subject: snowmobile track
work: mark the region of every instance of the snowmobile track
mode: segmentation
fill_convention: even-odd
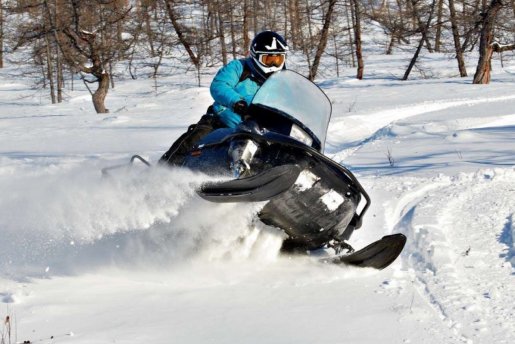
[[[515,296],[515,277],[512,264],[513,241],[503,240],[513,230],[511,223],[515,209],[515,192],[514,171],[495,170],[485,170],[474,174],[464,174],[455,178],[442,177],[439,184],[434,183],[429,187],[422,182],[413,190],[403,195],[392,211],[397,221],[393,228],[408,235],[408,244],[402,256],[405,267],[410,273],[419,291],[440,315],[443,320],[461,341],[478,343],[515,343],[515,334],[512,323],[505,320],[515,316],[515,307],[511,301]],[[457,222],[456,214],[468,214],[462,218]],[[508,338],[505,334],[511,331],[512,335]],[[495,246],[497,251],[487,250]],[[491,209],[485,214],[484,208]],[[498,198],[499,193],[505,197]]]

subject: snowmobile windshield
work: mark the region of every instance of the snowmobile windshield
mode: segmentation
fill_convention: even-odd
[[[311,135],[314,135],[320,146],[319,148],[322,152],[325,143],[327,130],[331,114],[331,102],[322,90],[316,85],[303,76],[295,72],[288,70],[284,70],[272,74],[258,91],[254,97],[251,104],[260,107],[272,108],[278,114],[293,120],[293,122],[299,125]]]

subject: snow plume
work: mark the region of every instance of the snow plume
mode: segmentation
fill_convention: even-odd
[[[45,275],[55,273],[67,273],[81,268],[104,265],[108,263],[135,265],[168,265],[192,258],[211,259],[227,258],[233,255],[250,256],[259,231],[251,221],[258,208],[254,205],[232,204],[215,204],[204,201],[194,191],[207,177],[182,170],[172,171],[158,168],[144,171],[114,171],[112,177],[101,178],[98,167],[81,163],[79,167],[59,166],[38,166],[30,170],[18,167],[17,174],[8,179],[3,177],[0,188],[4,192],[0,202],[0,273],[10,275],[12,271],[32,275]],[[273,239],[272,251],[277,252],[279,239]],[[277,238],[275,233],[269,237]]]

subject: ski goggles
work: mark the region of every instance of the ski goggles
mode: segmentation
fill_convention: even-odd
[[[285,60],[287,54],[281,53],[277,54],[260,54],[259,57],[259,62],[265,66],[270,67],[278,67],[282,66]]]

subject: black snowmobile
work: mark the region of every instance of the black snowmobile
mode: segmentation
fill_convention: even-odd
[[[388,235],[358,251],[354,251],[347,241],[355,230],[361,227],[364,216],[370,205],[370,198],[353,174],[346,168],[322,154],[331,113],[331,102],[319,87],[301,75],[288,70],[275,73],[262,85],[249,106],[249,117],[235,129],[228,128],[218,129],[204,137],[185,159],[182,167],[229,179],[205,184],[197,191],[201,197],[212,202],[267,202],[257,216],[264,224],[280,228],[289,236],[283,243],[283,252],[306,252],[332,247],[336,253],[335,257],[323,260],[327,262],[383,269],[392,263],[403,249],[407,237],[401,234]],[[138,155],[131,160],[139,159],[148,164]]]

